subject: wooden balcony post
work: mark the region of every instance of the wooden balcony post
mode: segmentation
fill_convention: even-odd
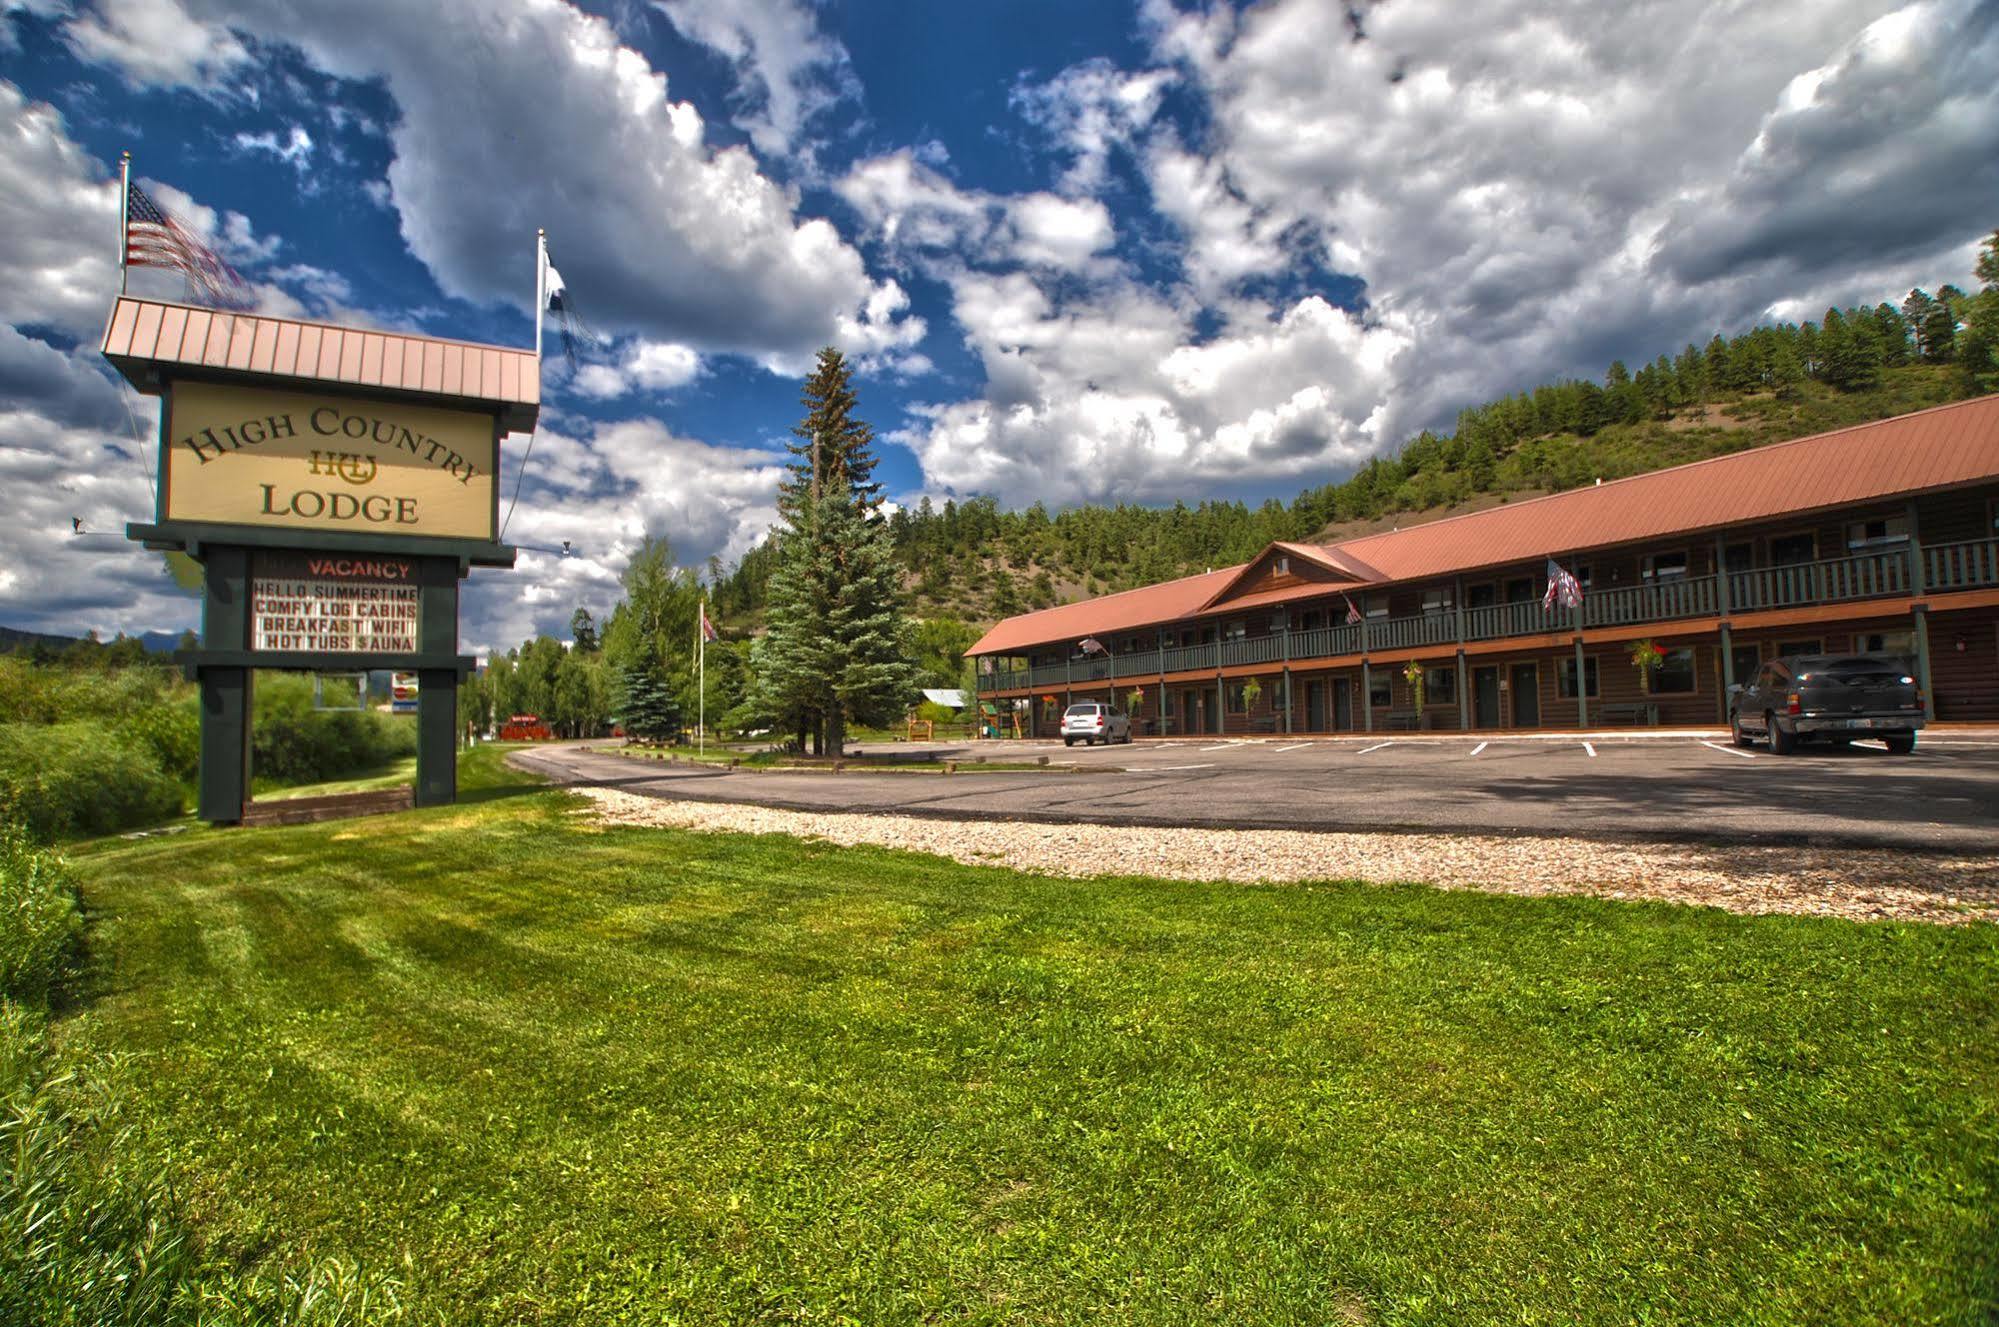
[[[1908,561],[1908,575],[1909,591],[1912,598],[1921,599],[1926,593],[1926,571],[1917,520],[1917,504],[1912,499],[1906,506],[1906,518],[1910,529],[1906,550]]]
[[[1220,672],[1220,656],[1218,647],[1217,662],[1216,695],[1217,699],[1216,722],[1216,735],[1226,735],[1226,717],[1225,682]]]
[[[1364,655],[1362,661],[1362,694],[1360,698],[1363,711],[1364,731],[1369,733],[1373,732],[1372,717],[1371,665]]]
[[[1725,621],[1729,618],[1731,612],[1729,578],[1726,566],[1726,552],[1723,534],[1717,534],[1715,538],[1716,600],[1717,616]]]
[[[1456,682],[1460,706],[1461,731],[1468,731],[1470,727],[1470,690],[1466,673],[1466,654],[1462,646],[1462,636],[1460,646],[1456,652]],[[1462,617],[1459,624],[1462,628]]]
[[[1588,725],[1587,692],[1583,640],[1579,627],[1574,639],[1575,681],[1577,697],[1579,728],[1587,729]]]
[[[1157,707],[1159,718],[1158,733],[1163,737],[1166,733],[1168,724],[1167,717],[1167,709],[1166,668],[1164,655],[1165,643],[1165,630],[1162,626],[1157,633],[1159,678]]]

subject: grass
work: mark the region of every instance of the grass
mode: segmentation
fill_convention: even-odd
[[[93,930],[83,1004],[55,1025],[58,1052],[124,1101],[126,1160],[159,1167],[205,1240],[251,1267],[280,1254],[394,1274],[419,1320],[482,1323],[658,1322],[1979,1323],[1999,1307],[1999,928],[1853,924],[1574,899],[1518,899],[1422,889],[1055,881],[906,854],[766,838],[590,827],[561,793],[329,825],[104,843],[77,860]]]
[[[458,752],[458,773],[461,798],[473,794],[489,794],[496,790],[532,786],[540,783],[534,776],[513,768],[504,762],[507,753],[533,744],[487,742]],[[379,790],[414,785],[416,761],[413,755],[361,776],[307,784],[267,786],[260,780],[255,789],[255,800],[267,801]]]

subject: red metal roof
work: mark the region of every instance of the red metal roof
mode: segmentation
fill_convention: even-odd
[[[1010,617],[992,627],[967,653],[973,655],[1010,653],[1038,644],[1168,622],[1194,614],[1242,568],[1238,565],[1167,582]]]
[[[1390,581],[1407,581],[1690,532],[1701,531],[1999,477],[1999,396],[1991,396],[1798,439],[1331,545],[1377,568]]]
[[[120,295],[108,321],[101,351],[123,376],[142,392],[157,392],[175,367],[268,375],[445,398],[499,411],[509,431],[532,430],[539,412],[539,361],[535,351],[236,312]]]
[[[1875,422],[1324,546],[1282,545],[1355,577],[1345,588],[1410,581],[1735,525],[1999,478],[1999,396],[1989,396]],[[1311,584],[1227,599],[1227,590],[1246,565],[1010,618],[995,625],[968,654],[1018,653],[1031,646],[1167,622],[1206,611],[1223,612],[1337,594],[1340,585]],[[1209,596],[1197,599],[1193,588],[1206,585]]]

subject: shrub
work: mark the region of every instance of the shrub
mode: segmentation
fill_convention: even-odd
[[[82,926],[72,875],[62,859],[32,846],[20,826],[0,825],[0,997],[14,1001],[44,1002],[67,963]]]
[[[411,719],[364,711],[315,711],[311,680],[305,676],[258,674],[255,684],[252,763],[256,776],[276,782],[313,782],[370,770],[416,752],[416,725]]]
[[[22,827],[34,838],[44,840],[105,833],[171,818],[182,812],[185,794],[181,783],[163,771],[152,748],[97,719],[48,724],[0,724],[0,819]]]

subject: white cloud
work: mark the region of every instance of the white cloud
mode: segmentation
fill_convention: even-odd
[[[581,604],[601,619],[621,596],[617,579],[645,536],[665,537],[680,565],[699,566],[712,556],[732,561],[760,541],[776,518],[775,497],[784,459],[771,451],[712,445],[676,434],[657,421],[636,419],[597,424],[576,433],[545,427],[537,434],[519,504],[506,531],[507,540],[525,548],[512,571],[474,572],[463,601],[465,648],[482,652],[508,648],[539,631],[566,636],[570,615]],[[526,440],[515,436],[504,443],[503,510],[512,495]],[[573,551],[562,556],[564,540]]]
[[[878,290],[858,254],[826,220],[799,217],[794,197],[763,174],[749,150],[708,146],[701,116],[690,104],[669,100],[666,78],[619,41],[610,24],[556,0],[443,0],[423,5],[367,0],[326,7],[279,0],[186,0],[187,22],[217,44],[233,34],[297,48],[318,68],[340,79],[382,79],[397,104],[388,181],[405,240],[446,293],[479,302],[523,301],[516,274],[537,226],[546,226],[571,286],[606,330],[768,359],[808,354],[850,324],[862,338],[854,353],[878,352],[921,339],[923,328],[912,316],[884,328],[857,316]],[[95,11],[71,27],[141,27],[180,13],[182,0],[98,0]],[[120,46],[85,48],[136,76],[168,79]],[[180,81],[195,81],[204,67],[181,63]]]
[[[84,58],[116,67],[135,86],[208,85],[246,63],[251,57],[241,41],[223,26],[198,22],[178,0],[148,0],[144,3],[111,5],[74,17],[64,30],[73,48]]]
[[[1109,208],[1096,199],[1072,199],[1045,192],[1008,196],[961,188],[908,148],[857,162],[833,187],[859,214],[867,228],[891,249],[925,258],[945,257],[991,265],[1022,265],[1071,271],[1083,270],[1116,241]]]
[[[640,340],[628,343],[617,363],[592,362],[582,365],[571,381],[572,389],[591,399],[607,399],[636,391],[667,392],[688,384],[699,376],[703,365],[698,352],[685,345]]]
[[[233,136],[233,144],[241,151],[266,154],[292,167],[303,180],[308,177],[315,145],[310,133],[301,125],[292,124],[282,142],[275,131],[268,130],[259,133],[239,132]]]
[[[1046,83],[1016,87],[1010,100],[1024,118],[1047,134],[1071,159],[1059,185],[1064,193],[1094,194],[1105,185],[1112,153],[1129,148],[1158,112],[1163,94],[1176,78],[1170,70],[1154,69],[1129,74],[1118,70],[1107,60],[1098,58],[1068,68]]]
[[[844,47],[819,31],[812,7],[794,0],[656,0],[656,6],[683,36],[716,50],[735,66],[742,112],[737,119],[759,151],[771,156],[788,156],[798,149],[806,126],[815,115],[857,92]]]

